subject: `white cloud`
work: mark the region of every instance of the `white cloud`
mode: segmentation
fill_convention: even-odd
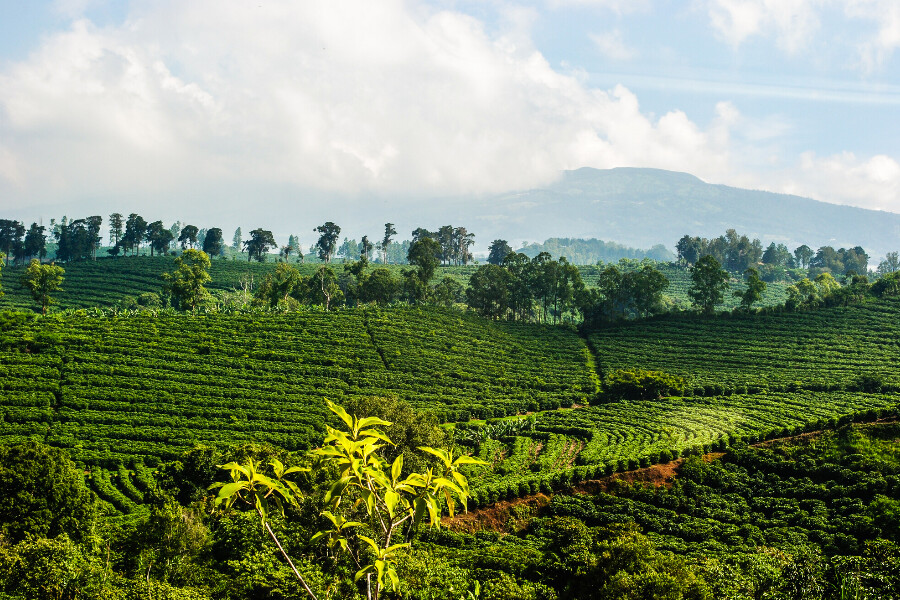
[[[754,36],[774,38],[779,46],[791,55],[808,50],[817,35],[825,46],[846,47],[857,55],[857,66],[866,73],[878,70],[900,45],[900,3],[895,0],[703,0],[712,28],[721,39],[736,48]],[[822,29],[822,17],[830,13],[841,28]],[[846,26],[852,23],[861,26],[861,32]]]
[[[863,159],[848,152],[825,157],[820,157],[810,151],[800,157],[798,169],[785,176],[783,187],[785,191],[824,200],[839,198],[845,203],[870,209],[897,210],[896,200],[900,195],[900,164],[893,158],[883,155],[878,155]]]
[[[143,4],[119,27],[98,28],[82,18],[64,32],[48,36],[27,59],[0,71],[0,208],[53,203],[74,198],[123,198],[182,218],[186,198],[222,211],[252,199],[256,211],[265,205],[259,196],[277,190],[294,197],[318,189],[317,202],[337,194],[398,199],[500,192],[544,185],[565,168],[643,166],[690,172],[708,181],[809,194],[824,200],[888,207],[897,194],[896,162],[887,157],[803,157],[796,174],[784,173],[778,143],[790,126],[780,117],[747,118],[731,102],[720,103],[710,124],[699,124],[677,109],[657,117],[642,110],[637,96],[623,85],[607,91],[589,88],[583,76],[556,71],[533,46],[528,29],[535,16],[527,11],[510,11],[498,33],[488,33],[482,22],[458,12],[433,10],[401,0],[326,2],[268,1],[262,5],[235,0],[174,1]]]
[[[655,119],[643,113],[634,94],[622,87],[609,92],[589,89],[578,78],[555,71],[524,35],[528,19],[512,19],[519,25],[492,37],[476,19],[452,11],[432,12],[400,2],[268,2],[261,6],[236,0],[197,0],[146,5],[121,27],[100,29],[81,19],[69,31],[51,36],[26,60],[0,74],[0,157],[4,157],[0,176],[20,190],[13,201],[51,199],[74,193],[86,195],[144,194],[177,198],[180,190],[242,182],[257,182],[358,194],[366,191],[402,195],[485,193],[539,185],[553,179],[561,169],[631,165],[678,169],[710,177],[727,167],[728,150],[679,110]]]
[[[591,39],[600,52],[608,58],[617,61],[623,61],[630,60],[636,57],[638,53],[636,49],[628,46],[624,41],[623,36],[620,30],[617,29],[612,31],[603,33],[591,34]]]
[[[865,72],[871,72],[881,67],[884,63],[900,45],[900,4],[894,0],[845,0],[845,14],[850,17],[867,20],[875,22],[877,31],[874,35],[869,37],[858,44],[858,50],[860,58],[860,65]]]
[[[646,11],[652,7],[653,0],[546,0],[547,4],[554,8],[558,8],[572,6],[581,6],[605,9],[619,14],[623,14]]]
[[[737,47],[753,35],[774,36],[782,48],[792,54],[804,48],[819,26],[819,21],[816,8],[824,0],[709,0],[707,6],[710,22],[717,34],[730,44]]]

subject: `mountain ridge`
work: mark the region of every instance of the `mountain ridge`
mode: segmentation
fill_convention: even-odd
[[[541,188],[499,195],[471,206],[478,216],[489,206],[490,216],[483,220],[486,229],[494,229],[513,240],[530,239],[541,241],[551,237],[596,238],[636,247],[649,247],[661,243],[671,249],[684,234],[715,237],[732,228],[751,237],[758,237],[766,245],[771,242],[784,243],[791,249],[804,243],[814,248],[827,245],[838,247],[862,246],[875,259],[890,251],[900,249],[900,214],[884,211],[828,203],[800,196],[707,183],[692,174],[655,169],[624,167],[606,170],[585,167],[565,172],[557,181]]]

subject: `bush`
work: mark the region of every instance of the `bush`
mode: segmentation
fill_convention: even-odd
[[[639,369],[620,369],[606,376],[603,382],[603,388],[607,395],[616,399],[656,399],[669,396],[683,395],[685,388],[685,378],[660,371],[647,371]]]

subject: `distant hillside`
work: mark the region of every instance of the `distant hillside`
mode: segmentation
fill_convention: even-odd
[[[750,237],[758,237],[766,244],[773,241],[786,244],[791,249],[805,243],[814,248],[824,245],[851,247],[861,245],[875,258],[900,248],[900,214],[829,204],[802,197],[707,184],[692,175],[653,169],[623,168],[608,170],[584,168],[566,172],[559,181],[544,188],[498,196],[487,201],[473,202],[469,208],[482,225],[470,227],[474,231],[491,230],[494,237],[504,237],[516,248],[522,240],[543,240],[551,236],[611,240],[624,245],[645,248],[661,243],[671,250],[682,235],[718,236],[731,227]]]
[[[161,274],[174,269],[173,257],[138,257],[101,258],[102,259],[62,264],[65,270],[63,290],[54,296],[58,303],[52,309],[80,309],[128,305],[143,294],[160,292],[162,288]],[[269,273],[274,271],[278,263],[214,259],[210,271],[212,280],[208,286],[212,293],[219,298],[247,287],[251,293]],[[19,282],[25,267],[20,265],[3,268],[2,280],[4,296],[0,297],[0,310],[16,309],[33,310],[38,308],[25,288]],[[687,270],[662,263],[660,267],[672,283],[666,292],[677,306],[687,308],[690,304],[687,293],[690,282]],[[438,267],[434,283],[448,276],[465,286],[477,265]],[[782,304],[786,297],[784,283],[770,283],[763,299],[762,305]],[[600,269],[593,265],[579,267],[585,284],[595,286]],[[318,264],[295,264],[301,274],[309,276],[318,268]],[[739,303],[731,294],[727,294],[722,309],[733,309]],[[405,265],[386,265],[399,278]],[[343,264],[333,262],[332,267],[338,274],[343,271]],[[743,282],[733,281],[732,290],[743,290]]]
[[[663,245],[659,244],[647,250],[629,247],[615,242],[608,242],[596,239],[549,238],[543,244],[533,243],[524,246],[517,251],[533,258],[543,251],[552,255],[555,260],[565,256],[570,263],[580,265],[593,265],[599,261],[610,262],[616,262],[622,258],[637,259],[649,258],[661,262],[669,262],[675,260],[675,255]]]

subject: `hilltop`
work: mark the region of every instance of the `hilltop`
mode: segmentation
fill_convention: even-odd
[[[873,256],[882,256],[900,245],[900,214],[831,204],[797,196],[709,184],[690,174],[643,168],[619,168],[607,170],[582,168],[564,172],[558,181],[542,188],[498,195],[486,201],[470,201],[466,208],[485,225],[472,227],[473,231],[496,230],[490,235],[511,240],[537,240],[552,236],[614,240],[620,244],[646,248],[662,243],[671,248],[675,241],[685,234],[714,237],[731,227],[766,244],[770,242],[783,243],[792,248],[805,243],[814,248],[825,245],[851,247],[861,244]]]

